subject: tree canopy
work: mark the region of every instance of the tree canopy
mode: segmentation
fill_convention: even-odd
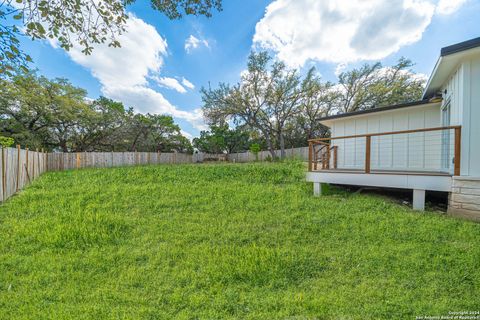
[[[17,69],[25,69],[27,64],[32,59],[19,47],[19,37],[25,35],[35,39],[49,39],[57,41],[60,47],[68,50],[76,43],[83,48],[83,53],[88,54],[92,53],[94,44],[105,43],[113,47],[122,46],[117,39],[120,34],[125,31],[125,24],[128,18],[126,7],[137,0],[40,0],[5,0],[0,2],[0,75],[12,75]],[[171,19],[178,19],[185,15],[196,15],[211,16],[213,10],[221,10],[221,0],[150,0],[151,7]]]
[[[214,154],[243,152],[242,151],[248,150],[251,141],[250,140],[250,135],[248,131],[241,127],[237,127],[234,129],[229,128],[228,124],[220,125],[218,126],[212,125],[209,131],[201,131],[200,136],[193,139],[193,146],[202,152]]]
[[[320,118],[337,113],[342,113],[413,101],[420,98],[425,81],[411,70],[413,64],[410,60],[402,58],[393,67],[384,67],[379,63],[365,65],[340,74],[338,83],[324,82],[313,67],[302,76],[300,70],[288,68],[283,62],[273,60],[267,52],[252,52],[248,59],[247,70],[242,74],[239,82],[233,85],[221,83],[215,88],[202,88],[203,112],[205,118],[211,125],[220,125],[232,121],[246,129],[260,134],[273,158],[275,154],[274,149],[279,147],[282,159],[286,155],[285,148],[291,146],[304,146],[310,138],[328,135],[328,130],[320,124]]]
[[[104,97],[91,101],[86,99],[86,91],[73,85],[65,79],[56,79],[52,80],[30,73],[17,75],[10,79],[0,79],[0,85],[3,89],[0,93],[0,135],[14,139],[15,143],[32,148],[44,148],[48,150],[75,151],[167,151],[192,152],[193,150],[189,140],[182,135],[180,129],[171,116],[134,113],[132,108],[126,109],[123,104]]]

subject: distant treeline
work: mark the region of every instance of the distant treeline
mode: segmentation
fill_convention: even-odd
[[[9,138],[13,138],[14,143],[33,149],[57,150],[65,152],[96,151],[133,151],[168,152],[173,150],[191,153],[193,149],[189,140],[181,134],[180,127],[176,124],[171,116],[134,113],[132,108],[126,109],[123,104],[103,97],[93,101],[87,99],[85,90],[74,86],[66,79],[57,79],[51,80],[33,73],[26,73],[7,79],[0,79],[0,135]]]

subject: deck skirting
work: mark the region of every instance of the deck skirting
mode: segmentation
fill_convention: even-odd
[[[452,186],[452,177],[444,175],[422,175],[394,173],[395,174],[383,173],[374,173],[370,174],[360,173],[348,173],[330,172],[327,171],[323,172],[307,172],[307,181],[317,183],[341,184],[346,185],[366,186],[390,188],[409,189],[451,192]]]

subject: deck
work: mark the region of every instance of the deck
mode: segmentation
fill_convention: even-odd
[[[451,176],[452,174],[448,172],[421,171],[409,170],[410,171],[402,170],[396,170],[376,169],[372,169],[369,174],[375,174],[398,175],[409,175],[432,176]],[[316,170],[312,170],[312,172],[333,173],[356,174],[367,174],[364,170],[360,169],[342,169],[338,168],[336,169],[330,169],[326,170],[324,169]]]
[[[391,132],[375,133],[350,136],[313,139],[309,141],[309,170],[306,180],[314,183],[314,194],[318,196],[321,192],[320,184],[324,183],[333,184],[408,189],[414,190],[414,209],[424,210],[425,190],[451,192],[452,184],[452,176],[460,175],[460,156],[461,126],[451,126],[449,127],[429,128]]]

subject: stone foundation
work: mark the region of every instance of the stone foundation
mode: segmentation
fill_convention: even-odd
[[[480,221],[480,178],[460,177],[453,177],[452,193],[450,192],[448,213],[452,215],[461,217],[473,220]]]

